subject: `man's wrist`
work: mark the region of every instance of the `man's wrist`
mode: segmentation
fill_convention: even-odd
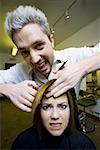
[[[98,53],[97,54],[86,59],[82,61],[83,65],[83,76],[85,76],[90,73],[92,72],[100,69],[100,52]]]
[[[0,83],[0,97],[4,97],[5,96],[9,98],[9,90],[11,90],[12,84]]]

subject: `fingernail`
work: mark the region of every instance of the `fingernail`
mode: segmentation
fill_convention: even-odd
[[[50,94],[49,95],[48,93],[44,95],[48,98],[50,97]]]
[[[55,94],[54,93],[54,97],[57,97],[59,95]]]

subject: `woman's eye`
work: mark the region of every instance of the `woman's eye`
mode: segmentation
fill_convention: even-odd
[[[63,104],[59,104],[58,107],[62,110],[66,109],[67,107],[67,105]]]
[[[51,106],[49,105],[43,105],[42,108],[44,110],[50,110]]]

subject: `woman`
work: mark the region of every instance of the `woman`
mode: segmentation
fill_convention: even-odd
[[[46,90],[54,80],[51,80],[40,87],[38,91],[35,99],[33,105],[33,121],[34,123],[32,127],[24,131],[20,134],[18,136],[12,145],[12,149],[29,149],[56,149],[71,149],[69,150],[75,149],[79,150],[84,149],[84,150],[91,149],[95,150],[95,146],[92,141],[77,129],[77,109],[75,105],[75,96],[72,92],[73,89],[69,90],[68,92],[57,98],[51,97],[47,99],[45,95],[46,91]]]

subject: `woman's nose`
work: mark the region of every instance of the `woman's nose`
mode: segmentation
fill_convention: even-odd
[[[57,109],[58,108],[54,108],[52,111],[51,115],[51,119],[55,120],[59,119],[59,113]]]
[[[32,50],[31,49],[30,54],[32,63],[38,63],[41,57],[36,51]]]

